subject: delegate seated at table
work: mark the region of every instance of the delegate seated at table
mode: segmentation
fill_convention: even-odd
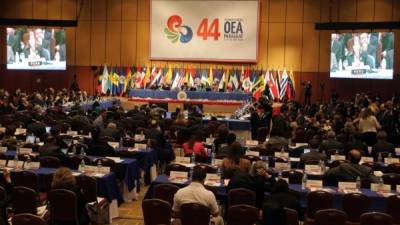
[[[329,169],[326,173],[328,180],[335,180],[340,181],[355,182],[358,176],[361,180],[365,179],[369,179],[372,183],[377,182],[377,178],[374,174],[372,169],[369,167],[363,165],[359,165],[359,163],[361,159],[361,152],[358,150],[354,149],[349,152],[349,153],[348,157],[350,161],[350,163],[343,163],[338,166],[334,168]]]
[[[211,221],[216,225],[223,225],[224,223],[223,218],[219,214],[219,208],[214,194],[210,191],[205,188],[204,184],[206,176],[206,172],[203,168],[199,167],[194,167],[193,171],[192,180],[191,184],[186,187],[179,189],[176,193],[174,197],[174,201],[172,209],[174,214],[174,218],[179,218],[180,207],[184,204],[192,203],[196,203],[200,204],[209,208],[212,216]],[[180,219],[175,219],[173,222],[174,225],[180,225],[181,223]]]
[[[238,142],[234,142],[231,146],[230,153],[227,157],[223,159],[221,167],[222,171],[222,177],[225,179],[230,179],[233,175],[235,171],[239,170],[248,173],[250,169],[252,163],[248,160],[241,157],[245,154],[243,154],[242,147],[240,143]]]

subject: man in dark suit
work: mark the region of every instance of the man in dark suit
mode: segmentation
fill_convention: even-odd
[[[372,146],[372,150],[371,155],[376,159],[377,159],[379,154],[383,152],[387,152],[392,154],[393,156],[395,153],[395,146],[391,143],[386,141],[386,139],[387,135],[385,131],[379,131],[377,134],[377,143]]]
[[[47,137],[45,141],[45,144],[39,148],[39,157],[52,156],[58,158],[60,161],[62,166],[67,167],[71,166],[70,165],[70,161],[68,156],[62,152],[60,147],[56,145],[56,141],[55,137],[50,135],[50,136]]]
[[[307,162],[312,160],[313,162],[314,160],[318,161],[323,160],[326,164],[327,158],[328,157],[324,154],[319,152],[318,147],[319,149],[319,141],[316,139],[311,139],[309,143],[310,147],[310,151],[307,153],[305,153],[301,154],[300,159],[301,165],[303,165],[307,164]]]
[[[280,109],[280,114],[277,115],[272,118],[272,126],[271,130],[273,130],[277,136],[281,136],[286,138],[290,138],[291,136],[289,120],[288,115],[288,106],[286,105],[282,105],[282,106]]]
[[[363,165],[359,165],[359,163],[361,159],[361,152],[358,150],[354,149],[349,152],[348,157],[350,161],[350,163],[343,163],[338,166],[334,168],[329,169],[326,173],[328,180],[345,181],[350,182],[355,182],[358,176],[362,179],[368,179],[375,183],[377,179],[373,173],[373,170],[369,167]]]
[[[113,141],[119,141],[121,137],[121,132],[117,127],[115,123],[108,123],[107,127],[106,128],[101,130],[100,134],[100,138],[107,137],[111,137],[115,140]]]
[[[347,155],[353,149],[358,149],[364,155],[368,153],[368,146],[364,143],[362,142],[361,137],[362,139],[362,134],[358,132],[357,132],[353,134],[351,140],[344,145],[344,154]]]
[[[322,142],[319,149],[320,149],[321,152],[333,149],[340,150],[342,150],[343,146],[340,142],[336,140],[336,135],[334,131],[329,131],[327,134],[327,139],[322,141]]]

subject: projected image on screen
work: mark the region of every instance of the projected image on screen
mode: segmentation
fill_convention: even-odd
[[[373,33],[352,33],[332,34],[331,39],[331,52],[330,77],[337,78],[347,78],[370,79],[393,79],[394,45],[394,32],[375,32]]]
[[[6,39],[7,43],[7,69],[32,70],[66,70],[66,46],[65,31],[64,29],[44,28],[14,28],[10,27],[6,29],[7,35]]]

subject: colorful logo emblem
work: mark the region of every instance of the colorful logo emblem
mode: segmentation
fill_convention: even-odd
[[[189,26],[183,25],[182,24],[182,19],[181,17],[177,15],[172,15],[174,16],[169,17],[167,23],[167,28],[164,29],[164,31],[167,35],[167,38],[171,40],[172,43],[176,43],[179,39],[181,43],[187,43],[191,40],[193,36],[193,32],[191,28]]]

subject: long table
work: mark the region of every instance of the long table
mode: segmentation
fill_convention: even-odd
[[[245,101],[251,99],[252,95],[248,93],[241,93],[233,92],[229,93],[223,92],[216,92],[194,91],[185,91],[186,95],[187,95],[187,99],[215,100],[230,101]],[[176,91],[168,90],[170,91],[158,90],[134,89],[129,91],[129,97],[143,98],[164,99],[177,99],[177,95],[180,91]]]

